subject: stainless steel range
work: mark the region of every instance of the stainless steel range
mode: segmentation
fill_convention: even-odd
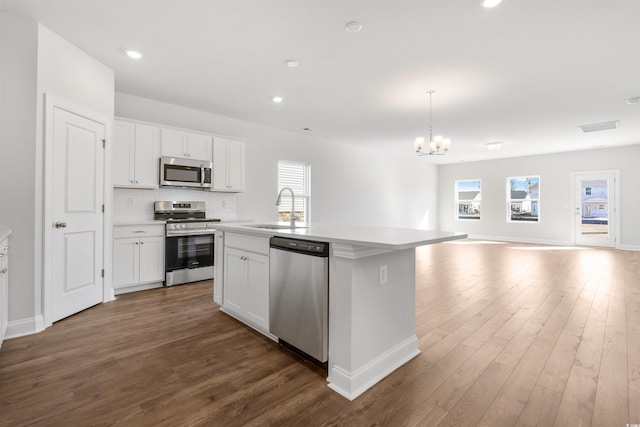
[[[165,286],[171,286],[179,284],[211,279],[214,277],[214,235],[216,223],[221,219],[212,219],[206,218],[206,203],[198,201],[155,201],[154,206],[154,220],[167,220],[165,236],[165,263],[166,269]]]

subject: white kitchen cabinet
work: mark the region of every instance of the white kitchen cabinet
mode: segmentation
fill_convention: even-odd
[[[245,169],[245,145],[243,141],[239,141],[216,137],[213,142],[213,161],[214,165],[213,170],[213,182],[212,191],[240,192],[244,191]]]
[[[8,265],[9,257],[9,250],[8,237],[0,240],[0,346],[6,334],[8,324],[8,297],[9,263]]]
[[[220,231],[216,231],[214,234],[214,254],[215,258],[214,262],[214,266],[213,298],[215,303],[222,305],[223,300],[224,268],[224,232]]]
[[[170,157],[187,158],[197,160],[211,161],[212,157],[213,143],[213,139],[210,135],[199,134],[178,130],[162,128],[162,155]]]
[[[155,283],[156,285],[164,281],[164,225],[120,225],[114,227],[113,262],[113,287],[117,294],[123,291],[144,289],[158,286],[141,286]]]
[[[244,235],[233,233],[225,233],[224,265],[223,269],[224,281],[223,310],[229,313],[264,333],[268,333],[269,327],[269,275],[268,238]]]
[[[133,188],[146,188],[153,189],[158,188],[159,141],[160,129],[152,126],[115,120],[114,125],[114,140],[112,152],[112,182],[114,187]]]

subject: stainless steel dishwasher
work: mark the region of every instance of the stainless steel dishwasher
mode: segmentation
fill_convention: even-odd
[[[329,243],[308,241],[273,236],[270,240],[270,332],[279,338],[281,342],[301,351],[323,363],[327,361],[328,339],[328,269]]]

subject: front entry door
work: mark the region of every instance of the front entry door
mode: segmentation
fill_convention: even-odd
[[[103,140],[105,136],[105,125],[58,107],[54,105],[53,109],[52,186],[52,259],[52,321],[56,321],[76,313],[101,302],[103,297],[103,185],[104,159]]]
[[[614,172],[605,172],[601,173],[574,174],[574,189],[575,241],[577,245],[592,246],[615,247],[615,206],[614,202],[615,176]]]

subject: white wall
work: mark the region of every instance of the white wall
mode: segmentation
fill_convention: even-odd
[[[112,120],[114,99],[114,76],[112,71],[41,25],[0,11],[2,42],[2,109],[0,115],[2,119],[0,147],[0,193],[2,204],[0,211],[0,222],[13,230],[11,237],[9,335],[33,331],[42,312],[42,231],[44,162],[43,123],[44,93],[52,94],[72,103],[94,111]]]
[[[637,215],[640,210],[640,200],[638,196],[640,145],[608,149],[573,152],[449,165],[441,166],[439,172],[438,204],[440,229],[448,231],[461,231],[472,235],[500,239],[562,244],[573,244],[573,204],[571,200],[571,173],[583,171],[620,170],[620,243],[621,248],[640,249],[640,223]],[[506,218],[506,177],[540,175],[540,223],[507,223]],[[482,219],[478,221],[456,221],[455,192],[455,180],[482,179]]]
[[[34,313],[34,269],[33,256],[35,249],[34,225],[35,217],[35,207],[34,190],[35,186],[36,112],[37,24],[0,10],[0,225],[13,229],[10,239],[11,252],[9,268],[10,272],[10,288],[9,319],[32,317]]]
[[[236,217],[243,219],[254,219],[258,221],[277,221],[275,201],[277,194],[277,160],[289,160],[307,162],[311,165],[311,222],[371,225],[416,228],[435,228],[437,223],[436,210],[437,168],[424,159],[416,158],[409,143],[406,154],[372,150],[266,127],[255,124],[122,93],[116,93],[116,116],[181,127],[244,139],[246,143],[246,192],[223,199],[236,205]],[[119,208],[128,204],[121,199],[136,190],[115,190],[114,195],[114,206]],[[200,191],[185,191],[183,199],[197,199]],[[162,200],[167,194],[158,190],[156,200]],[[211,206],[222,203],[222,199],[212,199]],[[218,215],[215,207],[208,215]]]
[[[42,313],[43,255],[40,248],[43,240],[43,182],[46,177],[44,173],[44,98],[51,95],[103,117],[110,128],[114,115],[114,75],[113,71],[45,27],[38,23],[37,99],[35,169],[35,238],[36,250],[34,254],[35,312],[36,317]],[[106,152],[105,161],[110,162],[109,150]]]

